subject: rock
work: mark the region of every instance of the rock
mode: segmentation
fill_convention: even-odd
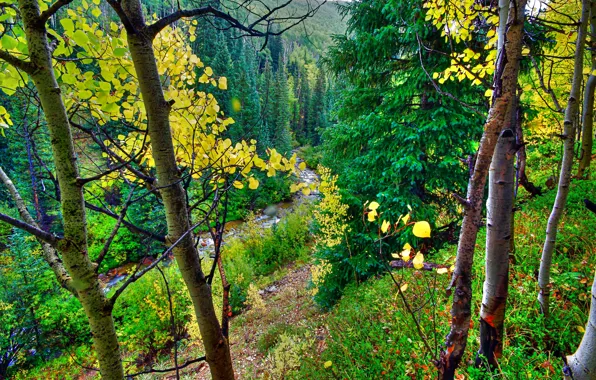
[[[278,207],[274,205],[270,205],[263,210],[263,214],[267,215],[269,217],[276,217],[278,213]]]
[[[274,285],[271,286],[266,288],[265,290],[270,293],[273,293],[278,291],[278,288]]]

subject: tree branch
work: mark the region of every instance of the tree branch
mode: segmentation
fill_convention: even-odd
[[[58,0],[54,3],[47,9],[40,14],[39,19],[40,23],[45,24],[46,21],[55,14],[58,10],[67,5],[71,3],[74,0]]]
[[[0,60],[3,60],[14,67],[23,71],[31,75],[35,70],[35,66],[31,62],[25,61],[20,59],[8,52],[4,50],[0,50]]]
[[[72,280],[65,268],[60,257],[54,248],[48,243],[38,238],[39,243],[42,245],[43,257],[54,273],[61,286],[75,295],[77,295],[76,291],[72,285]],[[8,189],[12,197],[23,220],[32,226],[38,228],[37,224],[30,214],[21,196],[13,182],[3,170],[0,166],[0,179]]]
[[[103,260],[108,252],[111,245],[126,215],[128,208],[131,203],[132,195],[135,193],[131,190],[125,203],[118,219],[103,247],[97,258],[96,263],[97,264],[96,271],[98,270]]]
[[[117,15],[121,21],[127,33],[134,34],[138,33],[136,29],[131,22],[123,9],[119,0],[106,0],[109,5],[110,5]]]
[[[32,225],[17,219],[11,217],[3,213],[0,213],[0,221],[4,222],[22,230],[29,233],[39,239],[55,247],[61,239],[50,233],[44,231]]]
[[[130,230],[131,232],[140,234],[162,243],[167,242],[164,236],[148,231],[133,224],[125,220],[122,220],[122,224]],[[94,205],[86,201],[84,206],[91,210],[102,213],[113,218],[117,220],[119,219],[119,215],[115,213],[110,210],[100,207]]]
[[[207,356],[203,356],[198,358],[191,360],[186,361],[185,363],[180,366],[164,369],[152,369],[148,371],[140,372],[126,375],[127,378],[135,377],[143,374],[156,373],[165,373],[173,371],[182,369],[192,364],[205,361]]]

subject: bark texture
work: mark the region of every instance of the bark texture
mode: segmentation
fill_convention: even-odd
[[[504,47],[499,57],[495,76],[493,105],[490,110],[481,141],[473,173],[469,181],[466,198],[467,202],[459,240],[455,267],[450,288],[455,290],[453,294],[451,330],[447,336],[445,344],[446,348],[441,354],[439,365],[439,371],[442,379],[454,379],[455,371],[460,363],[466,347],[471,314],[471,303],[472,297],[471,280],[474,251],[478,229],[481,225],[483,198],[487,175],[498,138],[501,132],[511,119],[511,104],[515,99],[522,45],[524,13],[526,0],[511,2],[508,18]]]
[[[127,38],[148,119],[148,131],[157,173],[158,185],[165,209],[168,229],[168,242],[175,242],[191,228],[185,192],[183,188],[176,160],[169,117],[171,106],[165,99],[153,48],[153,36],[148,31],[142,13],[141,3],[137,0],[122,0],[122,9],[131,25],[132,30],[127,30]],[[194,244],[194,236],[191,232],[174,248],[174,255],[192,300],[206,354],[206,360],[209,365],[213,380],[234,379],[234,375],[228,341],[223,333],[213,305],[211,288],[202,270],[199,254]]]
[[[589,172],[586,173],[590,166],[592,155],[593,140],[594,134],[593,123],[594,99],[596,84],[596,76],[592,74],[596,71],[596,1],[592,1],[590,9],[590,41],[591,63],[591,73],[586,83],[583,102],[581,154],[577,177],[582,179],[585,175],[589,176]]]
[[[564,210],[568,195],[574,157],[574,148],[576,128],[579,122],[578,118],[579,110],[579,98],[581,93],[584,53],[588,19],[590,11],[590,0],[583,0],[581,17],[576,44],[576,50],[574,62],[574,71],[571,91],[565,112],[563,137],[564,141],[564,147],[559,178],[557,194],[547,225],[545,242],[543,248],[538,278],[539,288],[538,299],[542,313],[548,317],[549,313],[550,281],[550,272],[557,235],[557,229]]]
[[[482,304],[480,312],[480,347],[475,365],[481,366],[486,361],[492,366],[497,366],[497,359],[501,356],[502,350],[504,319],[508,292],[509,254],[512,237],[511,233],[514,197],[514,177],[515,137],[512,130],[507,129],[502,132],[497,144],[489,172],[489,191],[487,205],[486,260],[486,275],[484,283]]]
[[[57,248],[61,252],[65,267],[71,277],[71,285],[75,289],[87,316],[90,326],[102,376],[106,379],[123,379],[124,375],[117,338],[111,314],[111,308],[105,298],[87,251],[87,239],[86,220],[82,188],[77,184],[78,172],[68,117],[53,70],[50,50],[48,45],[46,28],[40,17],[38,0],[19,0],[18,5],[22,17],[33,69],[30,74],[38,92],[48,125],[57,177],[61,191],[61,205],[64,227],[64,236]]]
[[[566,373],[566,378],[570,378],[576,380],[591,380],[596,378],[596,279],[595,277],[591,292],[592,296],[590,312],[588,322],[586,326],[584,335],[580,344],[576,352],[567,358],[568,362],[568,373]]]

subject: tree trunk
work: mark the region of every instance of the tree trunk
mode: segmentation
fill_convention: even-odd
[[[148,120],[148,130],[152,152],[157,172],[158,184],[166,212],[168,231],[168,240],[172,242],[176,241],[191,228],[185,192],[182,186],[175,155],[169,117],[171,106],[164,97],[154,51],[152,38],[147,34],[139,0],[124,0],[121,5],[136,31],[127,33],[128,42]],[[199,254],[194,244],[194,234],[189,234],[174,248],[174,255],[192,300],[212,377],[217,380],[234,379],[234,375],[228,341],[224,336],[213,305],[211,289],[202,270]]]
[[[565,377],[575,380],[591,380],[596,378],[596,279],[595,277],[591,292],[592,296],[590,312],[588,322],[586,326],[584,335],[580,344],[576,352],[567,358],[568,362],[568,370]]]
[[[545,242],[543,248],[538,280],[540,290],[538,297],[542,313],[548,318],[549,312],[550,280],[550,272],[553,252],[555,247],[558,226],[563,213],[569,191],[574,154],[575,133],[578,122],[579,102],[583,72],[583,60],[588,16],[590,11],[590,0],[582,0],[582,14],[577,36],[574,69],[571,92],[565,112],[564,129],[563,137],[564,141],[564,148],[559,179],[557,195],[548,221]]]
[[[590,27],[591,31],[590,36],[591,66],[591,73],[586,83],[586,87],[584,91],[583,108],[582,122],[583,122],[582,134],[581,153],[577,176],[578,178],[582,178],[585,174],[590,175],[586,171],[590,167],[594,134],[593,125],[594,97],[596,85],[596,77],[593,72],[596,71],[596,1],[592,1],[590,9]]]
[[[489,191],[487,207],[486,256],[486,276],[483,291],[483,298],[480,313],[480,347],[476,361],[476,365],[481,366],[487,359],[490,366],[497,367],[497,360],[501,355],[502,349],[504,318],[508,293],[509,256],[511,237],[511,226],[514,192],[514,170],[513,166],[515,145],[515,137],[512,129],[507,129],[502,132],[497,144],[489,172]]]
[[[452,379],[465,351],[470,323],[472,294],[471,285],[471,274],[474,252],[478,229],[481,225],[482,207],[486,178],[499,135],[511,118],[511,104],[515,99],[522,45],[524,13],[526,0],[515,1],[510,8],[508,17],[506,37],[504,48],[499,56],[494,83],[495,88],[493,101],[481,141],[473,173],[469,181],[466,200],[466,209],[461,229],[454,272],[451,283],[451,288],[455,287],[451,312],[452,318],[451,329],[446,338],[446,350],[442,352],[439,364],[439,371],[443,379]]]
[[[77,183],[78,171],[67,114],[53,70],[50,50],[48,44],[45,24],[40,21],[40,8],[37,0],[19,0],[19,9],[23,20],[31,63],[35,68],[31,76],[39,95],[48,125],[57,176],[62,195],[61,205],[64,227],[64,238],[58,246],[63,258],[65,266],[72,279],[72,285],[76,291],[83,306],[89,322],[102,377],[106,379],[123,379],[124,375],[118,343],[110,308],[100,287],[96,273],[87,253],[87,235],[85,210],[82,189]]]

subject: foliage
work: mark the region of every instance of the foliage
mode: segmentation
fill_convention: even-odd
[[[281,220],[270,228],[259,228],[254,216],[248,218],[238,236],[232,238],[223,246],[222,255],[227,276],[232,284],[230,301],[234,312],[239,312],[246,302],[250,305],[255,304],[256,295],[252,295],[252,303],[247,297],[247,290],[257,277],[267,275],[278,269],[289,262],[306,258],[311,240],[310,231],[310,214],[313,207],[305,202],[281,218]]]
[[[90,337],[83,311],[79,302],[60,287],[51,271],[45,264],[38,244],[34,239],[22,232],[10,232],[6,247],[0,253],[0,305],[1,312],[0,325],[0,376],[14,373],[16,369],[32,367],[56,356],[74,344],[88,344]]]
[[[463,192],[469,173],[460,160],[474,153],[483,122],[483,115],[437,92],[430,73],[450,66],[450,59],[442,54],[428,54],[425,49],[429,46],[438,51],[448,51],[450,45],[443,42],[439,32],[428,27],[420,13],[423,2],[419,2],[418,6],[406,1],[355,1],[343,6],[343,12],[350,17],[346,35],[336,37],[336,45],[331,49],[328,61],[329,69],[346,83],[335,106],[339,123],[323,131],[324,158],[323,163],[339,176],[338,185],[342,191],[343,201],[350,206],[350,214],[354,216],[359,213],[361,204],[368,199],[377,199],[384,207],[390,218],[395,219],[410,205],[420,219],[431,220],[440,226],[458,219],[460,210],[449,194]],[[440,88],[443,93],[447,93],[472,107],[484,108],[480,90],[463,86],[453,81],[447,81]],[[394,248],[402,245],[404,241],[395,241]]]

